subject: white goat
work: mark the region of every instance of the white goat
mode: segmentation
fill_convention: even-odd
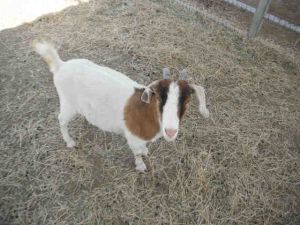
[[[205,117],[209,116],[205,101],[205,92],[203,87],[192,84],[188,84],[186,80],[187,75],[185,69],[181,74],[181,79],[177,81],[170,80],[170,72],[166,67],[163,71],[163,79],[154,81],[148,86],[141,85],[127,77],[127,76],[110,68],[97,65],[90,61],[85,59],[73,59],[65,62],[61,60],[57,52],[51,45],[43,41],[33,43],[34,48],[44,59],[48,63],[50,70],[54,75],[54,83],[59,96],[60,108],[60,112],[58,117],[63,138],[68,147],[74,147],[75,143],[68,132],[68,124],[75,114],[82,114],[92,124],[105,131],[114,132],[124,135],[135,157],[135,163],[137,171],[146,171],[146,166],[142,160],[142,155],[147,155],[148,151],[146,144],[153,141],[162,136],[169,142],[176,139],[179,129],[179,124],[191,98],[191,94],[195,92],[200,103],[199,109],[201,114]]]

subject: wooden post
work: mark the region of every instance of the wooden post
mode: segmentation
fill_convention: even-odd
[[[267,11],[270,4],[272,0],[260,0],[259,4],[258,5],[255,13],[252,19],[251,25],[248,33],[248,37],[252,38],[256,36],[259,31],[261,27],[262,21],[266,12]]]

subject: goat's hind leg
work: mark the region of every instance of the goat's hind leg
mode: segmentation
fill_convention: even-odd
[[[69,134],[68,129],[68,124],[75,115],[76,113],[74,109],[69,104],[61,102],[60,107],[60,112],[58,117],[60,125],[60,127],[63,138],[67,145],[67,147],[71,148],[75,146],[76,144],[75,142]]]

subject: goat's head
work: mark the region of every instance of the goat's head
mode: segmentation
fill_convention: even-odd
[[[154,94],[158,101],[160,114],[161,128],[164,138],[168,141],[172,141],[176,139],[179,129],[179,125],[185,113],[189,103],[191,99],[191,95],[195,92],[200,103],[200,112],[204,117],[208,117],[209,113],[206,107],[205,99],[205,95],[203,87],[188,83],[188,79],[187,71],[183,70],[180,74],[179,80],[175,81],[170,79],[170,72],[168,68],[163,68],[163,79],[155,81],[148,86],[145,90],[141,98],[143,102],[149,103],[151,98],[150,96]]]

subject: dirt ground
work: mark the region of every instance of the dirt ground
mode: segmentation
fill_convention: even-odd
[[[294,51],[260,39],[249,40],[218,25],[167,1],[109,0],[99,0],[66,9],[62,12],[40,18],[34,22],[0,32],[0,189],[0,225],[55,224],[59,225],[82,224],[225,224],[274,224],[291,225],[300,223],[300,78],[300,62]],[[52,77],[45,63],[32,50],[30,43],[40,36],[57,44],[61,57],[65,60],[78,57],[87,58],[99,64],[104,64],[122,72],[141,83],[146,84],[162,76],[161,69],[168,65],[176,78],[180,69],[187,68],[193,82],[203,85],[207,89],[208,107],[212,116],[206,121],[197,111],[197,101],[193,101],[183,123],[176,144],[160,140],[150,145],[150,156],[145,160],[149,170],[146,174],[137,173],[134,169],[133,157],[123,137],[109,133],[105,133],[90,125],[81,117],[72,122],[71,133],[79,145],[74,149],[67,149],[60,133],[57,118],[59,107]]]

